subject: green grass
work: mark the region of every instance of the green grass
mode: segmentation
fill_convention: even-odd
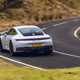
[[[0,69],[0,79],[3,80],[80,80],[80,68],[65,69],[56,69],[55,71],[55,69],[47,71],[41,71],[33,69],[22,67],[5,67],[1,68],[0,66],[1,71]]]
[[[2,60],[0,60],[0,80],[80,80],[80,67],[72,68],[58,69],[53,69],[46,71],[42,71],[30,68],[23,67],[21,66],[17,66],[13,64],[6,62]]]

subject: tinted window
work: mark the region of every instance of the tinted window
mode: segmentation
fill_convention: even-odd
[[[20,28],[19,31],[25,36],[32,36],[39,35],[43,35],[44,34],[42,30],[38,28]]]
[[[7,34],[10,35],[16,35],[17,33],[14,29],[10,29]]]

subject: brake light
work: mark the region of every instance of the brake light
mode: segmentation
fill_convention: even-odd
[[[43,38],[34,38],[22,39],[16,39],[16,41],[26,41],[37,40],[41,40],[50,39],[50,37],[47,37]]]

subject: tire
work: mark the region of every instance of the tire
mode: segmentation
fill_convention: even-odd
[[[10,41],[9,46],[9,48],[10,56],[14,56],[15,53],[14,53],[12,41]]]
[[[4,51],[3,50],[1,39],[0,40],[0,51]]]

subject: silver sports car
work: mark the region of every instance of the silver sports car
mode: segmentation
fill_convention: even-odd
[[[17,52],[29,52],[27,53],[31,52],[36,53],[34,52],[41,53],[51,54],[53,50],[53,43],[52,38],[41,29],[39,27],[31,25],[26,25],[28,26],[16,26],[12,28],[7,31],[3,32],[0,36],[0,48],[1,52],[3,50],[9,50],[10,52],[11,57],[13,55]]]

